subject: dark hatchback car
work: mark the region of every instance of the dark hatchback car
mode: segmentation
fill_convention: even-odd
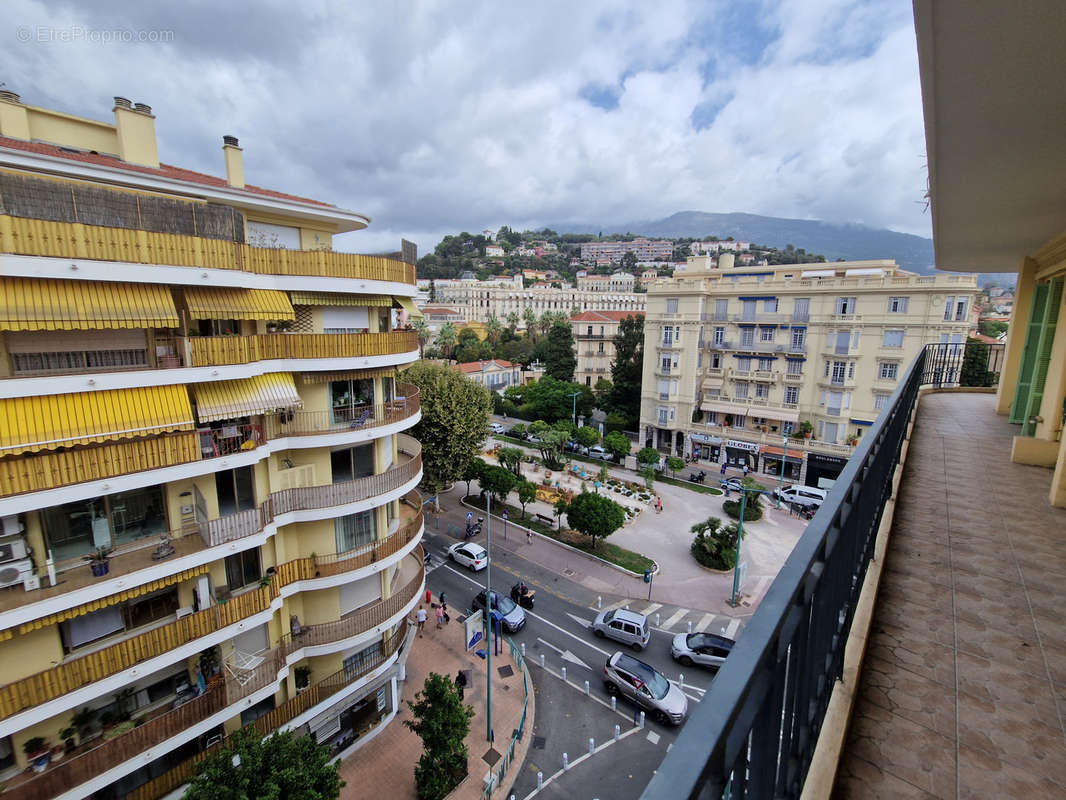
[[[492,606],[495,613],[500,616],[503,625],[507,632],[514,633],[522,629],[526,623],[526,616],[523,609],[514,602],[509,596],[500,594],[492,591]],[[474,610],[481,610],[486,608],[486,593],[483,589],[472,601],[471,605]]]

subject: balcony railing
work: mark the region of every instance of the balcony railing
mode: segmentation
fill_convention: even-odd
[[[416,283],[414,265],[383,257],[314,250],[291,250],[280,248],[259,248],[237,242],[192,236],[33,219],[0,215],[0,252],[68,259],[99,260],[232,270],[271,275],[310,276]]]
[[[265,427],[268,438],[274,439],[286,436],[303,436],[323,434],[333,434],[347,430],[372,428],[391,424],[411,417],[420,412],[420,390],[414,385],[398,383],[395,388],[399,394],[394,400],[384,403],[350,406],[324,411],[295,411],[290,419],[287,415],[284,419],[274,415],[266,416]]]
[[[891,494],[894,474],[921,385],[956,385],[963,379],[963,357],[929,344],[911,363],[885,410],[861,440],[821,507],[806,529],[706,694],[641,796],[645,800],[663,800],[734,797],[754,798],[798,798],[801,794],[833,688],[842,673],[845,646],[885,505]],[[966,377],[976,371],[988,379],[1001,356],[973,350],[978,366],[967,364]]]
[[[242,682],[228,679],[217,681],[205,694],[126,733],[115,737],[84,753],[71,758],[19,785],[8,788],[6,793],[17,800],[44,800],[77,786],[159,744],[232,705],[252,693],[276,681],[286,655],[311,643],[302,640],[321,628],[323,632],[315,644],[334,642],[370,629],[389,620],[420,594],[425,575],[420,548],[416,554],[419,566],[413,578],[388,598],[377,602],[349,617],[334,623],[310,627],[294,641],[288,634]],[[335,673],[314,695],[322,699],[347,684],[339,682]],[[289,710],[290,719],[315,704],[298,694]],[[268,732],[286,721],[285,704],[270,715]],[[396,647],[392,641],[400,634],[393,634],[383,651]],[[379,664],[385,660],[384,656],[377,658]]]
[[[357,570],[396,552],[409,542],[423,523],[420,509],[413,519],[401,526],[389,538],[340,555],[297,559],[279,566],[267,585],[190,615],[0,687],[0,719],[4,719],[27,708],[43,703],[119,672],[267,610],[282,588],[296,581]]]
[[[395,331],[382,333],[340,334],[293,334],[281,333],[244,336],[209,336],[188,338],[192,367],[234,365],[274,359],[300,359],[345,358],[401,354],[418,350],[417,332],[411,331]]]

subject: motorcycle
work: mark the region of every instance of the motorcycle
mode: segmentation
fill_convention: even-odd
[[[524,582],[520,581],[512,586],[510,592],[510,597],[515,603],[524,608],[532,610],[534,606],[535,590],[529,588]]]
[[[704,483],[706,476],[706,471],[700,470],[689,475],[688,479],[690,482],[702,484]]]
[[[465,540],[468,540],[482,533],[482,526],[485,518],[479,516],[474,524],[468,524],[465,535]]]

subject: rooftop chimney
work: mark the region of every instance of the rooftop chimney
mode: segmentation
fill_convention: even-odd
[[[29,119],[28,112],[25,106],[21,104],[20,97],[17,93],[9,90],[0,90],[0,135],[21,140],[30,140]]]
[[[234,188],[244,188],[243,152],[239,145],[237,137],[230,135],[223,135],[223,147],[225,162],[227,183]]]
[[[157,168],[159,164],[158,150],[154,125],[154,117],[149,106],[139,103],[132,107],[131,101],[126,98],[115,96],[114,101],[114,111],[119,153],[120,158],[128,163]]]

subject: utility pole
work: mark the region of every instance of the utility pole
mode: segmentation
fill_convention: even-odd
[[[486,496],[486,634],[485,642],[486,648],[486,675],[487,679],[486,694],[487,739],[491,744],[493,740],[492,713],[492,658],[493,646],[492,642],[493,626],[491,579],[491,502],[492,496],[490,492]]]
[[[573,406],[572,413],[572,423],[576,428],[576,397],[580,395],[580,392],[570,393],[569,395],[572,399]]]

